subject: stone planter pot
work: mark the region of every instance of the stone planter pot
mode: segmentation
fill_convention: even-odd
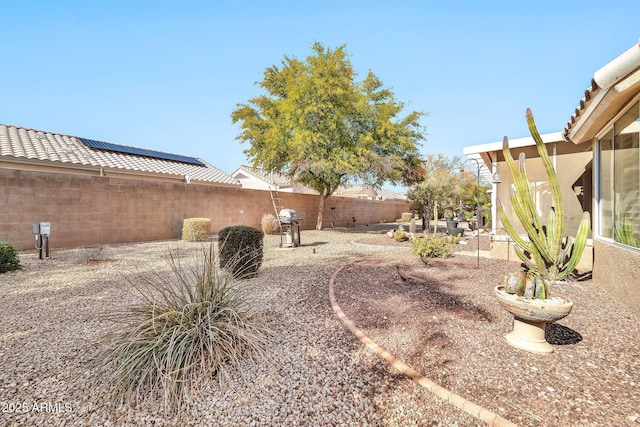
[[[540,354],[547,354],[553,352],[553,348],[545,339],[546,324],[554,322],[567,316],[573,307],[573,302],[561,296],[556,295],[550,300],[529,299],[506,293],[503,285],[495,287],[495,294],[500,304],[514,316],[513,331],[505,336],[506,341],[513,347]]]
[[[447,229],[447,233],[452,236],[456,236],[459,235],[462,237],[464,234],[464,229],[462,228],[453,227],[451,228],[448,227]]]
[[[448,229],[452,228],[456,228],[458,225],[458,221],[456,220],[448,220],[446,221],[447,227]]]

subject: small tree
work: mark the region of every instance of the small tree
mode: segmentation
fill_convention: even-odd
[[[424,172],[422,181],[410,188],[408,195],[422,215],[424,231],[427,231],[429,222],[432,217],[437,222],[438,212],[442,212],[445,208],[473,202],[475,206],[476,197],[482,197],[481,193],[487,193],[485,187],[478,187],[476,177],[467,171],[460,173],[460,158],[456,156],[450,159],[440,153],[435,155],[430,153],[424,161]],[[434,225],[434,232],[438,229]]]
[[[459,191],[459,181],[457,176],[458,166],[460,163],[460,158],[456,156],[451,159],[440,154],[429,154],[424,162],[424,166],[425,170],[422,181],[409,189],[408,197],[414,204],[421,214],[422,220],[422,226],[425,232],[428,230],[429,221],[433,218],[437,221],[438,211],[444,209],[457,203],[456,199],[456,195]],[[434,232],[438,229],[434,226]]]
[[[232,114],[233,123],[241,122],[241,132],[237,139],[252,145],[245,152],[255,167],[286,175],[294,182],[300,183],[316,190],[320,195],[316,228],[321,229],[325,200],[335,192],[338,187],[347,184],[362,183],[379,187],[385,182],[409,184],[420,179],[422,167],[417,145],[423,137],[423,127],[418,123],[423,113],[413,111],[403,118],[397,118],[404,107],[373,73],[369,72],[363,81],[356,81],[356,75],[343,46],[331,50],[316,42],[312,48],[313,54],[304,61],[285,56],[281,66],[272,66],[265,70],[263,81],[258,84],[268,93],[251,99],[245,104],[240,104]]]
[[[458,181],[457,187],[455,191],[459,206],[465,207],[476,212],[479,227],[481,226],[480,222],[485,210],[491,211],[491,200],[489,192],[490,187],[481,176],[478,184],[477,168],[476,164],[467,164],[461,172]]]

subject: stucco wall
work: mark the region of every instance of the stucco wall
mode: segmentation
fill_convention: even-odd
[[[594,257],[593,276],[593,282],[597,285],[603,288],[615,299],[620,303],[626,306],[636,315],[640,317],[640,253],[630,250],[621,248],[615,245],[595,240],[594,245],[595,253]]]
[[[31,233],[31,224],[46,221],[51,222],[50,248],[112,243],[168,239],[177,237],[171,226],[173,220],[191,217],[206,217],[212,219],[212,231],[216,232],[225,226],[243,224],[259,228],[263,213],[273,213],[273,208],[268,191],[241,189],[241,188],[153,181],[141,179],[9,169],[0,168],[0,241],[8,241],[21,250],[34,248],[34,239]],[[381,220],[393,221],[409,208],[409,203],[400,201],[380,201],[335,197],[330,197],[325,203],[324,224],[329,226],[333,218],[336,226],[352,225],[351,217],[356,217],[356,224],[375,223]],[[302,224],[303,229],[315,229],[319,196],[303,194],[280,193],[283,206],[297,210],[305,220]]]
[[[568,142],[555,144],[555,163],[563,201],[565,230],[566,234],[575,235],[581,221],[583,211],[591,211],[591,162],[593,158],[591,147],[587,144],[577,146]],[[535,147],[513,148],[512,153],[517,165],[519,153],[525,153],[527,175],[531,184],[536,206],[545,224],[553,201],[552,193],[544,167]],[[511,203],[512,188],[513,180],[508,167],[504,161],[502,153],[499,153],[499,170],[503,181],[497,185],[497,194],[502,203],[508,217],[518,232],[524,234],[524,229],[519,222]],[[503,234],[502,230],[502,223],[499,218],[496,218],[499,234]],[[553,155],[554,144],[547,144],[548,151]],[[584,191],[583,195],[575,194],[580,188]],[[584,183],[585,171],[587,179]],[[576,189],[572,188],[576,183]]]

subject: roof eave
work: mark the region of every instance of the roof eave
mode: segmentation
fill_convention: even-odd
[[[607,89],[601,90],[593,101],[580,115],[575,121],[572,126],[567,128],[565,135],[566,139],[576,144],[592,141],[596,134],[606,127],[611,120],[640,92],[640,68],[635,74],[635,81],[627,84],[628,80],[622,80],[614,86]]]
[[[96,166],[79,163],[64,162],[52,160],[42,160],[23,157],[7,156],[0,156],[0,163],[24,165],[39,167],[46,167],[54,169],[68,169],[87,172],[93,175],[99,175],[104,172],[104,176],[124,175],[131,176],[137,176],[149,178],[161,178],[178,181],[185,181],[184,175],[158,172],[148,172],[132,169],[115,168]],[[195,179],[191,179],[189,183],[197,184],[236,187],[241,187],[241,183],[228,183],[217,181],[212,181]]]
[[[467,156],[474,154],[479,154],[499,151],[503,151],[503,140],[490,143],[466,147],[463,149],[463,153]],[[531,137],[522,137],[524,138],[509,139],[509,148],[519,148],[531,146],[535,146],[535,140]],[[549,143],[563,142],[564,140],[561,132],[554,132],[552,133],[547,133],[540,136],[545,144]]]
[[[635,44],[634,46],[594,73],[591,87],[585,91],[585,96],[581,101],[564,130],[563,135],[566,140],[579,144],[591,141],[624,106],[635,97],[640,90],[640,44]]]
[[[81,170],[87,172],[94,172],[95,174],[99,174],[101,168],[98,166],[94,166],[81,163],[64,162],[52,160],[45,160],[13,156],[0,156],[0,163],[17,164],[41,167],[43,166],[52,168]]]

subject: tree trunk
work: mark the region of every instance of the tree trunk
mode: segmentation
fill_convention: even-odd
[[[431,232],[431,219],[433,214],[432,213],[432,205],[431,203],[427,203],[423,208],[423,214],[422,212],[423,220],[423,233],[427,234]]]
[[[323,213],[324,209],[325,201],[328,196],[325,196],[321,194],[320,197],[318,213],[316,228],[316,230],[322,230],[323,224]]]
[[[429,224],[426,208],[423,208],[421,212],[422,224],[422,232],[423,234],[427,234],[429,231]]]

